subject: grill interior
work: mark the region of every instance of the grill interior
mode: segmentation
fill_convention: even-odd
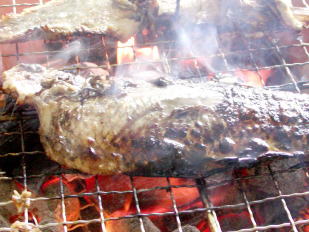
[[[158,231],[151,221],[161,218],[160,222],[171,225],[166,231],[193,231],[184,226],[191,224],[201,231],[308,231],[309,217],[309,185],[308,161],[296,157],[278,161],[250,169],[235,170],[208,177],[193,179],[161,178],[157,183],[158,178],[135,177],[115,177],[105,178],[98,176],[90,176],[66,169],[45,158],[36,130],[38,126],[35,112],[31,108],[17,107],[9,114],[0,115],[0,136],[7,139],[9,146],[4,146],[0,154],[0,190],[0,231],[12,231],[9,225],[17,219],[37,224],[41,231],[111,231],[111,225],[121,228],[123,222],[134,231]],[[308,42],[309,38],[307,28],[297,38],[282,40],[282,36],[293,32],[279,31],[275,33],[264,32],[267,41],[251,40],[238,33],[242,46],[231,50],[226,48],[224,36],[218,43],[218,50],[214,53],[207,54],[206,58],[211,58],[216,71],[212,75],[219,79],[227,73],[234,73],[241,69],[253,71],[262,78],[264,70],[273,70],[273,76],[266,85],[270,88],[304,92],[309,78],[305,76],[309,66]],[[98,67],[116,72],[116,68],[123,68],[127,73],[129,65],[140,65],[161,66],[164,71],[174,75],[173,71],[181,62],[199,59],[193,52],[183,55],[176,54],[177,42],[167,40],[128,46],[135,52],[139,47],[157,45],[164,58],[154,61],[141,61],[117,64],[115,54],[117,43],[103,36],[90,36],[82,39],[82,43],[87,45],[82,51],[82,55],[73,52],[70,56],[71,64],[76,62],[77,66],[62,66],[58,69],[69,69],[81,71],[88,68],[79,66],[80,62],[97,60],[97,54],[94,59],[91,54],[95,51],[100,56],[101,62],[97,63]],[[60,43],[53,41],[43,41],[45,50],[33,45],[33,41],[22,43],[1,45],[3,65],[3,69],[9,69],[6,65],[39,60],[44,63],[52,62],[54,57],[63,52],[59,48],[63,43],[68,44],[80,37],[73,37]],[[14,208],[11,198],[13,189],[17,189],[20,193],[24,188],[32,191],[31,203],[35,208],[26,209],[20,214],[7,211]],[[44,4],[43,0],[33,3],[14,0],[1,0],[0,7],[3,13],[9,12],[18,13],[24,8],[39,4]],[[144,196],[157,195],[158,192],[164,192],[169,198],[168,209],[158,207],[150,211]],[[115,204],[119,208],[125,207],[126,202],[121,196],[130,195],[134,206],[134,212],[128,211],[125,215],[107,214],[105,210]],[[195,64],[194,69],[181,69],[181,78],[205,78],[210,72]],[[176,194],[177,190],[186,191],[189,190],[198,192],[198,197],[188,204],[179,204]],[[39,214],[43,211],[50,211],[57,215],[40,221]],[[309,8],[308,2],[302,0],[294,3],[296,7]],[[119,181],[127,182],[127,188],[119,188],[116,184],[109,187],[111,183]],[[233,197],[218,201],[214,200],[220,195],[229,196],[229,190]],[[149,182],[154,181],[154,185],[141,185],[141,179]],[[265,52],[273,59],[265,62]],[[79,216],[72,216],[72,211],[80,211]],[[274,214],[274,219],[260,219]],[[67,186],[73,186],[80,189],[71,189]],[[91,180],[91,188],[86,188]],[[264,193],[258,195],[259,191]],[[51,207],[55,203],[56,207]]]

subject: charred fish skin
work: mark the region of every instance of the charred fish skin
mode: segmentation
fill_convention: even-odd
[[[85,1],[79,0],[53,0],[42,5],[37,6],[25,9],[22,13],[4,16],[0,22],[0,42],[13,42],[39,38],[48,39],[54,39],[61,36],[76,34],[98,34],[114,36],[119,39],[125,41],[137,32],[140,22],[138,8],[128,0],[89,0]]]
[[[84,77],[52,69],[47,69],[39,65],[26,65],[21,64],[4,73],[3,87],[6,92],[16,96],[19,103],[28,103],[34,105],[38,112],[40,123],[40,138],[47,155],[52,159],[68,167],[92,174],[104,174],[127,173],[138,175],[188,177],[204,176],[228,168],[253,165],[261,160],[296,155],[309,155],[308,147],[309,137],[309,95],[272,91],[237,85],[207,82],[193,83],[178,81],[162,86],[143,81],[110,80],[106,81],[91,77]]]

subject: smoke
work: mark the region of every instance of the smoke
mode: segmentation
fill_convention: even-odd
[[[118,42],[117,54],[117,58],[118,66],[116,67],[115,74],[118,77],[133,78],[138,80],[142,80],[151,81],[160,77],[164,76],[161,61],[162,57],[161,56],[157,46],[151,46],[139,47],[135,44],[135,40],[136,39],[132,38],[125,43]]]
[[[65,45],[63,49],[58,53],[51,58],[51,62],[55,61],[55,62],[59,61],[63,63],[61,64],[65,64],[69,63],[70,60],[76,57],[81,55],[82,51],[85,49],[83,43],[79,40],[75,40]]]
[[[116,76],[130,76],[147,79],[151,76],[159,73],[170,74],[174,77],[185,79],[196,77],[200,77],[209,79],[215,77],[220,78],[228,74],[236,77],[235,81],[245,81],[242,75],[237,75],[243,72],[247,75],[252,69],[252,76],[258,76],[257,79],[266,80],[269,76],[264,77],[260,72],[256,75],[255,70],[257,66],[260,69],[273,65],[278,65],[280,63],[273,51],[262,51],[262,48],[268,48],[273,46],[268,38],[273,37],[270,35],[279,36],[276,34],[270,34],[282,29],[283,24],[282,15],[284,9],[279,7],[281,0],[231,0],[227,1],[221,0],[193,0],[187,1],[183,0],[177,6],[176,1],[170,3],[167,1],[158,1],[159,10],[152,27],[156,33],[156,37],[153,38],[154,42],[172,41],[171,45],[164,44],[159,45],[160,57],[160,62],[154,59],[140,59],[134,53],[134,59],[127,64],[117,68],[116,72]],[[142,33],[137,35],[137,38],[143,37]],[[260,50],[254,53],[249,50]],[[166,70],[166,65],[164,59],[169,67]],[[177,13],[174,12],[177,7],[178,9]]]
[[[218,43],[218,35],[216,26],[207,24],[209,25],[192,25],[189,27],[181,28],[177,33],[178,44],[177,51],[178,51],[176,55],[181,58],[194,57],[196,64],[194,65],[189,65],[189,69],[197,68],[201,70],[205,69],[209,72],[215,72],[217,71],[213,64],[213,60],[210,56],[217,53],[219,48]],[[194,70],[191,71],[194,72]]]
[[[174,15],[170,10],[174,7],[168,7],[163,4],[160,5],[159,18],[160,25],[156,28],[167,28],[162,34],[160,31],[160,39],[167,41],[176,41],[176,47],[169,58],[173,58],[172,65],[173,74],[181,78],[188,78],[202,76],[207,76],[219,73],[225,73],[231,70],[251,70],[255,68],[254,63],[264,67],[281,63],[275,57],[268,52],[261,52],[258,54],[249,54],[249,49],[256,50],[271,46],[267,36],[281,29],[283,22],[281,15],[283,10],[277,6],[280,1],[268,0],[269,1],[262,0],[258,1],[250,0],[231,0],[227,1],[219,0],[194,0],[190,1],[180,1],[178,14]]]

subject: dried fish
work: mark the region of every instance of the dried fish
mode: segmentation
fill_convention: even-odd
[[[291,28],[299,31],[303,26],[303,22],[297,16],[301,14],[308,14],[305,12],[300,13],[293,11],[291,0],[232,0],[228,1],[222,0],[198,0],[182,1],[158,0],[159,10],[159,15],[166,15],[173,14],[176,10],[181,19],[183,17],[183,22],[187,21],[197,23],[208,23],[226,25],[231,24],[238,25],[244,28],[250,26],[254,29],[262,28],[266,29],[271,25],[277,23],[282,23]]]
[[[177,1],[169,0],[137,1],[131,0],[90,0],[86,1],[76,0],[53,0],[45,4],[25,9],[21,14],[4,16],[0,23],[0,42],[13,42],[23,40],[39,38],[50,39],[63,35],[80,34],[96,34],[111,35],[116,37],[121,40],[126,40],[137,32],[144,26],[155,24],[159,17],[166,15],[181,16],[176,20],[180,24],[189,22],[192,23],[207,23],[229,27],[239,27],[247,32],[254,32],[262,28],[267,29],[281,23],[295,30],[299,30],[303,27],[303,23],[293,14],[290,0],[233,0],[229,1],[219,0],[190,0],[180,1],[178,6]]]
[[[137,175],[162,176],[192,176],[207,175],[228,168],[252,165],[262,160],[301,155],[308,155],[309,127],[309,95],[267,90],[224,83],[214,83],[210,82],[192,83],[185,81],[170,82],[165,86],[157,86],[153,82],[119,79],[106,80],[95,77],[84,77],[36,65],[21,64],[4,73],[3,89],[17,97],[18,104],[26,103],[33,104],[38,111],[40,122],[40,138],[47,155],[52,159],[71,168],[75,168],[87,173],[98,174],[133,173]]]
[[[0,23],[0,42],[25,40],[29,39],[42,38],[49,39],[54,38],[60,35],[70,35],[76,33],[87,34],[108,34],[116,37],[122,40],[125,40],[132,36],[137,30],[139,25],[139,13],[137,7],[128,0],[89,0],[85,1],[79,0],[53,0],[43,5],[32,7],[24,10],[21,14],[15,15],[13,14],[4,16]]]

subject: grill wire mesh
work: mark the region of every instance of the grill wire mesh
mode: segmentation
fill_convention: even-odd
[[[9,136],[16,135],[20,136],[20,144],[16,145],[20,151],[16,152],[0,153],[1,159],[12,159],[20,162],[21,167],[18,173],[13,175],[6,175],[6,173],[0,173],[0,182],[6,181],[11,182],[16,181],[21,184],[22,188],[28,189],[29,184],[35,183],[38,178],[52,176],[57,177],[59,181],[57,182],[59,191],[54,197],[47,196],[31,197],[32,204],[36,202],[61,201],[61,221],[56,221],[43,224],[40,223],[39,228],[43,231],[49,228],[58,227],[63,231],[69,231],[72,225],[88,225],[94,223],[100,223],[100,230],[104,232],[108,231],[106,225],[107,222],[114,220],[137,218],[139,222],[139,231],[147,232],[147,227],[143,219],[152,216],[172,216],[176,222],[177,228],[179,232],[183,232],[184,223],[182,219],[184,215],[194,215],[201,212],[205,213],[205,218],[211,226],[211,231],[223,231],[222,226],[217,212],[233,209],[237,210],[241,209],[247,211],[251,223],[250,227],[242,228],[236,231],[280,231],[280,229],[287,229],[293,231],[302,231],[305,225],[309,224],[309,219],[304,218],[300,219],[295,219],[292,215],[291,210],[287,202],[297,198],[305,197],[309,197],[309,191],[295,192],[285,193],[282,189],[284,175],[289,175],[297,172],[304,176],[306,182],[309,183],[308,166],[301,159],[291,168],[273,170],[270,164],[268,173],[250,175],[244,176],[235,174],[229,179],[219,181],[209,178],[201,178],[194,180],[195,184],[181,185],[173,185],[170,178],[165,178],[167,186],[156,186],[152,188],[136,189],[135,182],[136,177],[129,177],[131,189],[124,191],[112,190],[114,191],[103,191],[99,182],[99,177],[95,175],[95,191],[76,194],[67,194],[65,191],[64,174],[80,175],[74,171],[63,169],[59,167],[39,173],[32,173],[33,166],[41,164],[28,162],[32,156],[39,156],[45,153],[41,150],[27,150],[27,145],[24,138],[30,134],[35,134],[35,131],[25,131],[23,125],[31,118],[35,118],[35,115],[25,114],[22,112],[17,112],[9,116],[1,116],[1,123],[14,120],[18,123],[18,127],[16,131],[1,132],[0,136]],[[258,73],[262,70],[269,69],[277,69],[284,70],[288,77],[291,88],[301,93],[301,87],[293,72],[293,68],[298,67],[304,67],[309,64],[309,56],[308,47],[309,43],[304,42],[302,38],[298,38],[296,43],[286,45],[278,44],[277,41],[269,36],[269,42],[274,46],[263,48],[252,48],[248,40],[243,38],[243,41],[247,48],[247,51],[235,51],[234,54],[243,53],[248,53],[252,65],[251,70]],[[106,217],[104,210],[103,197],[112,194],[132,194],[135,203],[136,213],[129,215],[117,217]],[[67,210],[66,199],[78,199],[86,196],[90,196],[97,199],[97,207],[99,210],[99,217],[88,219],[83,219],[71,221],[68,217]],[[172,204],[171,210],[167,212],[159,212],[143,213],[140,204],[139,197],[141,193],[155,191],[157,190],[165,190],[170,196]],[[277,224],[273,224],[259,225],[255,214],[253,208],[258,205],[265,204],[270,204],[278,201],[286,220]],[[228,183],[235,183],[242,198],[242,202],[219,205],[214,205],[211,201],[209,194],[212,190],[218,188]],[[245,182],[248,180],[258,180],[265,177],[270,178],[276,191],[276,195],[264,197],[260,199],[251,200],[247,193]],[[183,188],[198,188],[202,207],[191,209],[182,209],[178,206],[174,196],[174,190]],[[280,64],[261,66],[255,62],[254,53],[262,50],[268,50],[277,54],[281,60]],[[2,54],[2,58],[14,57],[18,63],[23,57],[34,56],[46,56],[47,62],[50,55],[54,55],[58,51],[42,51],[20,52],[20,44],[15,44],[16,53],[12,54]],[[22,8],[40,4],[44,4],[44,0],[39,0],[38,3],[21,3],[21,1],[11,0],[6,1],[1,0],[0,8],[8,9],[14,13],[18,12]],[[305,61],[292,63],[286,60],[282,54],[284,50],[290,48],[301,48],[306,57]],[[224,62],[227,71],[234,72],[238,69],[229,67],[227,58],[228,54],[222,51],[213,56],[221,57]],[[170,63],[177,61],[186,59],[190,60],[198,57],[183,57],[179,58],[169,58],[157,62],[162,63],[169,68]],[[14,203],[11,201],[4,201],[0,198],[0,208]],[[25,222],[30,221],[28,211],[26,208],[23,213]],[[111,63],[101,65],[101,67],[110,68],[118,65]],[[308,3],[304,0],[301,0],[301,7],[309,7]],[[11,231],[10,227],[2,227],[0,231]],[[102,36],[101,40],[104,48],[105,44],[105,40]],[[104,54],[108,58],[108,53]]]

